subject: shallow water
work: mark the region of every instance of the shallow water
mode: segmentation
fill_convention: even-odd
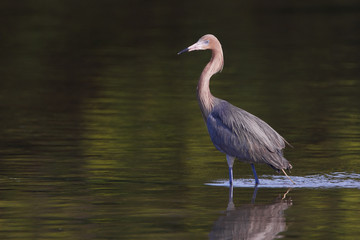
[[[278,1],[230,1],[211,4],[201,1],[158,2],[136,1],[49,1],[1,1],[0,6],[0,116],[0,239],[224,239],[231,238],[251,238],[255,237],[294,239],[354,239],[360,235],[360,192],[359,188],[360,158],[360,59],[359,4],[355,1],[322,1],[300,2]],[[212,146],[196,100],[196,83],[202,69],[211,56],[209,52],[190,53],[178,56],[177,52],[193,43],[205,33],[214,33],[220,40],[224,49],[225,63],[223,71],[211,80],[212,93],[258,116],[267,122],[292,144],[285,149],[285,155],[294,167],[290,175],[296,185],[267,166],[256,166],[261,183],[255,190],[250,164],[236,162],[234,166],[235,188],[229,192],[226,158]]]
[[[296,176],[291,176],[291,178],[295,183],[290,182],[288,178],[284,176],[280,176],[268,175],[261,176],[261,183],[256,187],[261,188],[315,188],[313,189],[321,188],[325,188],[329,189],[334,188],[349,188],[360,189],[360,174],[352,173],[338,172],[331,173],[322,175]],[[254,179],[248,178],[250,179],[235,179],[233,185],[235,187],[247,187],[254,188]],[[219,180],[211,183],[207,183],[206,185],[215,186],[229,186],[229,180]]]

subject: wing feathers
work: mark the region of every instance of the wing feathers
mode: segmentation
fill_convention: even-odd
[[[259,163],[266,163],[277,169],[289,168],[289,164],[282,154],[282,150],[285,146],[285,139],[283,138],[265,122],[253,115],[243,110],[238,108],[223,100],[220,100],[215,106],[213,110],[209,115],[207,119],[207,126],[212,141],[217,149],[229,155],[234,156],[244,161]]]

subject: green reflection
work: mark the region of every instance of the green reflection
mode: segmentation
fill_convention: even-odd
[[[84,3],[51,0],[45,3],[41,1],[1,1],[0,6],[1,11],[0,64],[0,134],[1,180],[0,203],[0,238],[39,239],[59,238],[68,239],[169,239],[206,239],[215,221],[226,208],[228,197],[227,189],[204,186],[205,182],[228,178],[225,156],[215,150],[209,138],[196,101],[196,82],[204,65],[210,57],[209,53],[196,53],[191,57],[180,57],[175,54],[204,34],[210,32],[218,36],[223,45],[225,57],[224,71],[213,78],[211,84],[213,94],[230,102],[262,118],[281,133],[295,148],[286,148],[286,155],[294,166],[293,175],[323,174],[337,171],[359,172],[359,58],[358,3],[354,1],[314,2],[245,2],[231,1],[222,3],[181,1],[176,3],[137,1],[88,1]],[[359,191],[355,189],[304,190],[290,192],[295,204],[286,213],[287,230],[282,235],[289,237],[325,239],[352,239],[358,235],[359,218],[357,214]],[[269,189],[260,189],[257,204],[268,204],[280,191]],[[252,189],[235,189],[236,206],[250,202]],[[234,171],[235,178],[251,177],[251,170],[246,164],[236,163]],[[267,166],[259,166],[258,174],[275,174]]]

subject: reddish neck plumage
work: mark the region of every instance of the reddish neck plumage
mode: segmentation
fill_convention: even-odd
[[[205,121],[212,110],[214,106],[214,97],[210,91],[209,84],[211,76],[218,72],[222,70],[224,61],[223,60],[223,54],[222,49],[220,43],[216,41],[211,49],[212,51],[212,57],[210,61],[206,66],[203,71],[200,77],[197,88],[197,96],[201,111]]]

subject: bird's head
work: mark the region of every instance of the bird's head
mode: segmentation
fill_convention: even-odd
[[[220,41],[219,43],[218,39],[213,35],[209,34],[202,36],[196,43],[184,49],[178,53],[178,55],[182,53],[187,52],[198,50],[202,50],[213,49],[219,45],[221,49]]]

